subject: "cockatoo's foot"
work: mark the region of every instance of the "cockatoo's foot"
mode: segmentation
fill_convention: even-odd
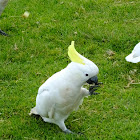
[[[99,85],[104,84],[102,82],[98,82],[97,85]]]
[[[67,129],[63,131],[65,134],[75,134],[73,132],[68,129]]]
[[[97,85],[93,86],[91,86],[89,87],[89,91],[90,95],[96,95],[100,93],[93,92],[97,90],[97,87],[100,87]]]
[[[4,36],[8,36],[8,34],[7,34],[1,30],[0,29],[0,34]]]

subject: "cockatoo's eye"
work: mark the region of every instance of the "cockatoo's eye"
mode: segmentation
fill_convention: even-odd
[[[88,74],[84,74],[87,76],[88,76]]]

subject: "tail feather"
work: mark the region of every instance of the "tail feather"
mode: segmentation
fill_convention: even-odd
[[[39,115],[36,110],[36,107],[32,108],[29,114],[30,116],[33,115]]]

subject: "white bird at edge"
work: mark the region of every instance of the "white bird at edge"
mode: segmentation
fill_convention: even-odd
[[[36,107],[32,108],[29,115],[40,115],[45,122],[53,123],[59,126],[59,127],[63,132],[68,133],[72,133],[65,125],[64,121],[66,120],[72,111],[77,110],[82,103],[85,96],[94,95],[99,94],[94,92],[97,88],[99,84],[98,81],[97,75],[99,71],[98,67],[91,61],[78,53],[75,49],[74,46],[74,41],[72,41],[72,42],[68,49],[68,54],[72,62],[68,64],[68,66],[60,71],[51,76],[49,79],[47,79],[45,83],[39,88],[38,93],[36,99]],[[87,89],[82,87],[87,81],[88,84],[92,84],[95,83],[95,86],[91,86],[88,91]]]
[[[140,62],[140,41],[134,48],[132,52],[133,53],[130,53],[126,58],[125,57],[126,61],[134,63],[136,63]]]
[[[0,17],[2,13],[6,6],[8,2],[8,0],[0,0]],[[0,34],[5,36],[9,35],[4,32],[4,31],[0,30]]]

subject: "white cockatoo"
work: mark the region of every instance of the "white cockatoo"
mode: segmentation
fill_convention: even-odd
[[[8,2],[8,0],[0,0],[0,17],[2,13],[6,6]],[[0,29],[0,34],[3,35],[5,35],[6,37],[7,34],[1,30]]]
[[[93,89],[98,86],[98,82],[97,75],[99,71],[98,67],[91,61],[86,58],[78,53],[75,49],[74,46],[74,41],[72,41],[72,42],[68,49],[68,54],[72,62],[65,68],[51,76],[49,79],[47,79],[45,83],[39,88],[37,97],[36,98],[36,105],[35,107],[31,109],[30,115],[34,114],[39,115],[40,115],[45,122],[53,123],[57,125],[66,133],[71,133],[71,131],[70,130],[66,128],[64,121],[67,119],[71,112],[78,109],[79,105],[81,105],[84,97],[89,95],[96,94],[98,93],[93,92],[97,89]],[[95,86],[91,87],[88,91],[87,89],[82,87],[86,82],[90,84],[95,83]]]
[[[126,61],[134,63],[136,63],[140,62],[140,41],[134,48],[131,54],[129,54],[126,58],[125,57]]]

